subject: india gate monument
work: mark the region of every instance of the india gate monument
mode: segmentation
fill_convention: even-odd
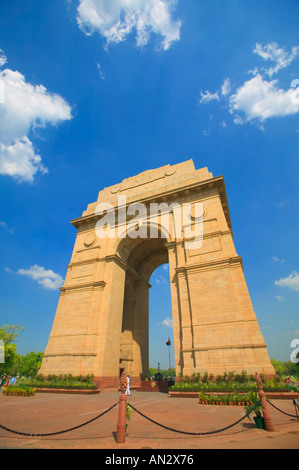
[[[77,236],[64,284],[60,289],[60,297],[52,329],[39,373],[46,375],[53,374],[94,375],[101,388],[117,387],[121,370],[129,373],[132,385],[138,386],[148,374],[149,360],[149,300],[150,278],[155,269],[165,263],[169,264],[176,376],[201,373],[220,374],[231,371],[239,374],[243,369],[249,374],[262,373],[268,376],[275,375],[254,311],[244,276],[241,257],[235,251],[228,203],[223,176],[213,176],[207,168],[195,169],[193,161],[189,160],[172,166],[168,165],[125,179],[120,183],[100,191],[96,202],[90,204],[80,217],[70,222],[77,230]]]

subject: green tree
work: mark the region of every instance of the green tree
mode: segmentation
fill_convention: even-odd
[[[6,344],[5,347],[5,362],[1,364],[0,363],[1,369],[1,374],[14,374],[15,372],[16,367],[17,363],[17,358],[16,345],[14,344]]]
[[[284,364],[286,371],[286,375],[290,375],[297,376],[299,375],[299,362],[297,363],[291,362],[293,361],[287,361],[289,362],[285,362]],[[298,358],[298,353],[297,356]]]
[[[286,368],[282,362],[278,360],[274,359],[271,359],[271,362],[274,368],[277,375],[281,377],[281,376],[286,374],[287,373]]]
[[[299,375],[299,362],[295,363],[291,361],[284,362],[278,361],[280,360],[271,359],[271,362],[275,370],[275,371],[279,377],[290,375],[297,376]],[[299,352],[296,356],[298,357]]]
[[[25,328],[26,327],[21,327],[21,326],[17,324],[15,325],[3,325],[0,329],[0,340],[2,340],[5,346],[8,344],[13,343],[19,335]]]
[[[40,369],[43,356],[43,352],[34,353],[36,352],[31,352],[26,354],[26,356],[22,357],[21,363],[19,371],[20,374],[29,377],[34,377],[36,376],[39,369]]]
[[[175,369],[173,368],[168,369],[164,370],[162,370],[155,368],[149,367],[149,376],[153,376],[157,373],[162,373],[160,374],[164,377],[166,377],[170,376],[175,377]]]
[[[14,342],[19,335],[25,328],[17,324],[15,325],[3,325],[0,329],[0,339],[3,343],[4,349],[4,363],[0,363],[0,368],[1,374],[17,374],[20,364],[20,356],[17,355],[16,346]]]

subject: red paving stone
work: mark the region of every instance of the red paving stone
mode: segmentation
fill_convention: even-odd
[[[275,431],[270,433],[256,428],[253,422],[246,418],[238,424],[224,431],[214,434],[200,436],[181,434],[163,428],[149,421],[134,411],[129,424],[125,444],[115,444],[115,433],[117,424],[119,391],[105,391],[97,395],[81,395],[50,393],[38,393],[33,397],[8,397],[0,394],[0,424],[16,431],[34,434],[51,433],[68,429],[94,418],[114,404],[117,406],[103,416],[88,424],[77,429],[59,435],[43,437],[28,437],[12,433],[0,428],[0,449],[7,449],[275,449],[299,449],[299,422],[295,419],[285,415],[270,406],[270,411]],[[202,433],[219,430],[236,422],[245,415],[243,406],[222,406],[200,405],[197,398],[173,398],[164,393],[133,391],[128,401],[138,410],[153,420],[168,427],[185,432]],[[294,415],[295,411],[292,400],[270,400],[282,411]]]

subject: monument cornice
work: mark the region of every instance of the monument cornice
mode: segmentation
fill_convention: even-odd
[[[180,197],[189,196],[196,191],[211,190],[216,188],[219,194],[229,229],[232,229],[225,185],[223,176],[219,176],[208,179],[204,181],[189,183],[185,186],[180,188],[176,188],[169,190],[165,190],[156,194],[152,194],[149,196],[132,198],[130,196],[126,206],[127,208],[130,204],[139,203],[143,203],[143,204],[156,202],[157,203],[166,202],[175,203]],[[89,223],[94,223],[102,217],[94,213],[88,215],[84,215],[69,222],[78,229],[83,226]],[[117,205],[113,208],[116,209]]]
[[[64,285],[65,286],[59,288],[59,289],[63,295],[65,293],[68,291],[78,289],[90,289],[99,288],[103,290],[106,285],[106,282],[102,281],[93,281],[91,282],[83,283],[71,285],[72,284]]]

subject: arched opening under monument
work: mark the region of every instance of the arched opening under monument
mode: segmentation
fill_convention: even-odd
[[[122,258],[126,263],[125,287],[124,292],[123,311],[121,335],[120,348],[120,369],[125,369],[130,376],[132,381],[138,383],[148,377],[149,371],[149,292],[151,288],[150,279],[155,270],[160,266],[164,265],[168,266],[168,251],[165,244],[168,241],[160,235],[160,238],[126,238],[121,243],[118,251]],[[169,295],[170,297],[170,287],[168,284]],[[167,337],[164,344],[166,348]],[[163,317],[160,318],[162,323]]]
[[[170,287],[169,264],[167,263],[158,267],[152,274],[150,280],[151,287],[149,293],[149,364],[151,368],[156,369],[166,370],[175,368],[174,355],[173,322],[172,315],[171,294]],[[167,344],[169,338],[171,344]]]

